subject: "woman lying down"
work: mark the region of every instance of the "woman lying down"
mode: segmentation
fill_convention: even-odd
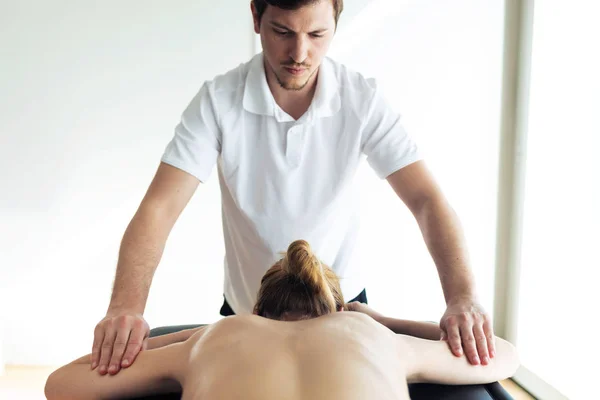
[[[409,399],[407,383],[426,382],[454,385],[487,383],[511,377],[519,365],[515,347],[496,337],[496,356],[485,366],[473,366],[463,357],[453,356],[446,341],[440,341],[440,330],[437,324],[383,318],[365,305],[353,303],[345,307],[338,279],[334,272],[315,257],[306,241],[296,241],[290,245],[285,256],[270,268],[263,277],[253,315],[227,317],[209,326],[184,331],[151,339],[148,350],[140,352],[134,364],[115,375],[101,375],[90,367],[90,355],[85,356],[55,371],[48,379],[45,389],[47,399],[102,399],[123,398],[163,393],[182,392],[182,400],[208,399],[289,400],[374,399]],[[345,308],[363,312],[341,312]]]

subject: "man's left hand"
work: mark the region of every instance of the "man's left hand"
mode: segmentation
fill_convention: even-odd
[[[464,298],[449,302],[446,311],[440,321],[440,327],[442,330],[442,335],[441,340],[447,340],[450,347],[454,355],[462,357],[463,351],[470,363],[474,365],[488,365],[489,359],[495,357],[495,350],[494,337],[491,319],[480,304],[469,298]]]

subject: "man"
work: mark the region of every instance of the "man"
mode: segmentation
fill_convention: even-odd
[[[352,252],[357,236],[357,220],[349,190],[352,179],[363,154],[380,178],[385,178],[415,217],[438,270],[447,305],[440,322],[443,334],[456,357],[464,353],[472,364],[487,364],[494,355],[494,343],[490,317],[479,304],[460,226],[457,218],[421,159],[416,145],[400,124],[397,114],[387,105],[375,83],[326,57],[343,5],[343,0],[252,0],[251,5],[255,32],[261,36],[263,52],[245,64],[204,84],[184,113],[146,195],[126,231],[121,246],[112,298],[105,318],[96,325],[92,355],[92,369],[99,367],[100,374],[114,373],[132,364],[140,350],[144,348],[149,329],[143,315],[150,285],[170,231],[200,182],[206,182],[216,162],[222,195],[224,237],[226,253],[223,315],[250,313],[264,270],[293,239],[306,238],[324,261],[343,277],[342,289],[346,298],[366,302],[366,296]]]

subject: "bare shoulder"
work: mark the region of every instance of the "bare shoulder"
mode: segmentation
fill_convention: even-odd
[[[226,337],[230,341],[239,335],[247,339],[256,334],[264,336],[271,332],[278,337],[287,333],[295,334],[301,331],[315,329],[319,331],[327,329],[333,332],[337,330],[359,332],[381,335],[394,336],[393,332],[382,325],[366,314],[355,312],[339,312],[309,319],[296,321],[278,321],[254,315],[243,315],[226,317],[198,331],[188,339],[192,346],[201,343],[219,341]]]
[[[257,327],[263,326],[270,321],[275,322],[280,322],[278,321],[274,321],[255,315],[234,315],[223,318],[209,327],[209,331],[216,330],[230,330],[249,329]]]
[[[378,322],[376,321],[370,316],[362,312],[350,311],[345,311],[333,314],[343,318],[345,318],[352,319],[357,321],[361,321],[362,323],[373,324],[378,324]]]
[[[350,311],[348,312],[338,312],[313,319],[305,321],[307,329],[313,328],[317,332],[327,331],[329,335],[335,336],[340,335],[348,339],[354,339],[369,342],[372,340],[378,340],[393,339],[394,333],[383,325],[376,321],[371,317],[363,313]]]
[[[394,333],[382,324],[374,319],[370,316],[366,314],[361,312],[349,311],[344,312],[336,313],[337,316],[355,324],[359,324],[365,327],[369,327],[391,335]]]
[[[217,337],[222,337],[226,335],[230,337],[238,332],[242,334],[252,329],[256,329],[264,325],[265,318],[263,318],[253,315],[243,315],[241,316],[232,316],[226,317],[212,324],[206,326],[194,333],[188,340],[192,345]]]

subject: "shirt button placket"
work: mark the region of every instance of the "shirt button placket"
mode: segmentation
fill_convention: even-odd
[[[303,142],[303,131],[301,126],[295,126],[288,130],[286,155],[288,162],[291,166],[295,167],[299,165],[302,154]]]

